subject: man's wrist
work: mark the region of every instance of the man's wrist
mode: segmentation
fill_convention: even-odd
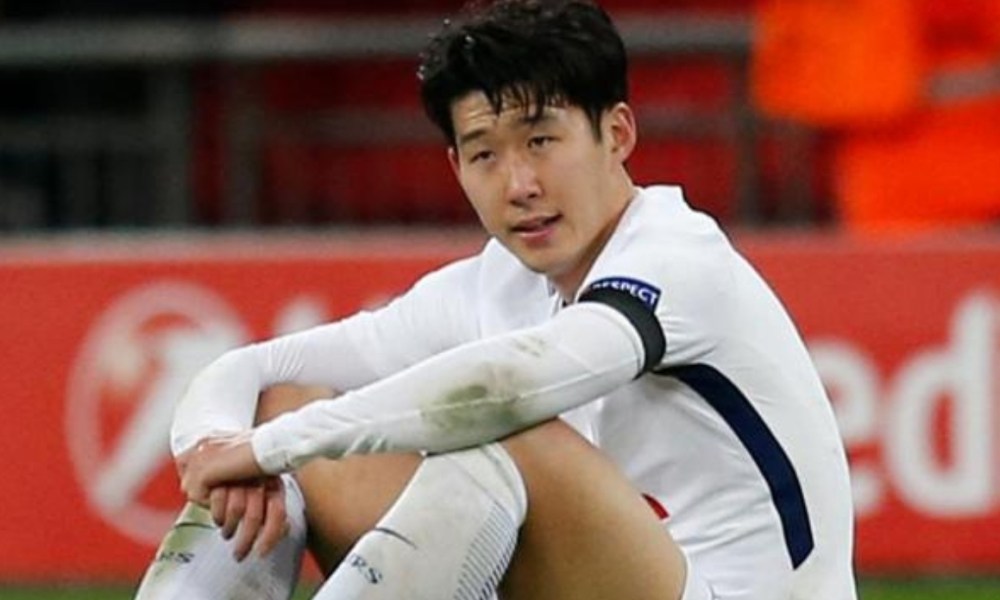
[[[276,426],[277,420],[260,425],[254,429],[250,438],[250,445],[253,453],[254,459],[263,472],[268,475],[275,475],[292,470],[294,467],[286,450],[282,449],[278,439],[279,433]]]

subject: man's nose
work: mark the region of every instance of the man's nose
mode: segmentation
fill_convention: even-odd
[[[527,203],[541,195],[541,188],[537,172],[530,162],[520,157],[511,157],[507,164],[507,198],[509,202],[519,205]]]

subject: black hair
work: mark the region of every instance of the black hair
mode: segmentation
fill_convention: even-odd
[[[467,5],[456,22],[446,21],[422,54],[418,74],[423,104],[429,118],[443,133],[449,145],[456,143],[451,111],[453,102],[473,91],[482,91],[498,114],[507,101],[533,110],[533,118],[539,118],[546,106],[561,105],[577,106],[585,111],[596,136],[600,140],[600,120],[604,111],[628,99],[627,59],[623,42],[607,13],[595,4],[584,0],[500,0],[487,5],[477,2]]]

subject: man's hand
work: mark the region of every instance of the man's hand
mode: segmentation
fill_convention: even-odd
[[[242,433],[209,438],[199,443],[192,452],[185,455],[181,468],[181,487],[189,500],[205,507],[210,507],[210,494],[212,489],[221,485],[239,483],[252,483],[265,475],[255,460],[250,442],[250,432]]]
[[[248,432],[205,439],[193,449],[177,457],[177,464],[182,488],[189,500],[210,509],[214,521],[220,528],[221,535],[227,540],[236,535],[234,543],[234,557],[238,560],[245,558],[256,545],[258,555],[263,556],[272,550],[287,532],[288,526],[283,483],[278,476],[265,476],[254,459]]]
[[[255,548],[257,556],[265,556],[272,551],[287,533],[289,528],[285,503],[285,491],[283,481],[278,476],[269,476],[252,483],[223,485],[213,488],[210,494],[210,509],[213,520],[220,528],[221,535],[227,540],[235,537],[233,544],[233,556],[240,562]]]

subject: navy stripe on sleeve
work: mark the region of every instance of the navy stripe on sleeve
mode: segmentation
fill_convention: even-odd
[[[766,481],[781,521],[785,542],[793,568],[797,568],[810,554],[814,546],[814,541],[809,517],[800,482],[792,464],[780,444],[746,396],[722,373],[707,364],[694,364],[655,370],[655,374],[677,378],[701,396],[716,410],[746,448]]]
[[[659,364],[662,360],[666,350],[666,341],[660,324],[652,310],[643,302],[627,292],[610,288],[589,289],[578,298],[580,302],[589,301],[602,303],[613,308],[626,317],[636,330],[641,339],[644,350],[644,363],[642,369],[638,375],[648,372]]]

